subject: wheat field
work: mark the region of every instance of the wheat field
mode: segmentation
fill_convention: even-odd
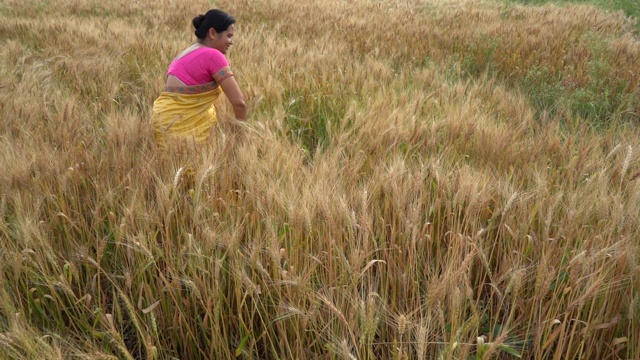
[[[0,359],[636,359],[640,358],[640,45],[633,18],[584,4],[531,6],[480,0],[193,0],[3,0],[0,9]],[[248,101],[249,121],[237,124],[224,96],[216,103],[221,118],[209,145],[194,154],[158,154],[149,121],[152,104],[161,91],[167,66],[172,58],[195,40],[190,22],[194,16],[216,6],[237,17],[235,43],[228,58]],[[192,179],[185,175],[188,164],[196,170]]]

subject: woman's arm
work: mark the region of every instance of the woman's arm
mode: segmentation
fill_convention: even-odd
[[[247,110],[244,97],[242,92],[234,77],[230,76],[223,80],[220,85],[224,93],[229,100],[233,107],[236,119],[245,121],[247,118]]]

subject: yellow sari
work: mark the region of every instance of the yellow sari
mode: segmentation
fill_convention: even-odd
[[[154,128],[154,134],[157,144],[161,151],[166,151],[175,146],[194,145],[204,144],[208,139],[212,128],[217,121],[214,103],[222,91],[215,81],[206,85],[184,86],[166,86],[164,90],[154,103],[151,121]]]

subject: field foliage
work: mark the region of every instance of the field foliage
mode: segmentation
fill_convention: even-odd
[[[640,46],[634,19],[587,4],[540,5],[462,0],[236,0],[232,1],[128,0],[3,0],[0,11],[0,358],[13,359],[586,359],[627,359],[640,357],[640,99]],[[215,6],[237,17],[236,36],[228,59],[248,100],[250,115],[247,124],[237,124],[224,96],[217,104],[221,118],[210,145],[195,154],[158,154],[149,123],[151,105],[162,89],[165,71],[172,58],[194,41],[190,19]]]

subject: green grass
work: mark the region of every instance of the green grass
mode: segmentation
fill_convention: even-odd
[[[517,35],[521,37],[514,41],[513,34],[502,32],[487,33],[481,30],[475,31],[471,37],[463,40],[464,45],[452,48],[452,63],[456,66],[460,66],[461,74],[476,79],[488,76],[499,80],[516,91],[520,91],[527,96],[538,112],[538,117],[554,116],[577,117],[588,120],[596,127],[607,127],[623,121],[640,121],[637,104],[640,100],[640,95],[634,85],[636,80],[621,72],[616,62],[638,60],[624,60],[623,49],[612,46],[612,40],[621,34],[629,34],[629,29],[621,28],[603,31],[586,22],[571,29],[565,29],[565,43],[562,47],[564,52],[555,58],[547,51],[555,45],[548,45],[549,38],[539,42],[540,49],[533,48],[526,50],[536,54],[534,58],[517,57],[522,55],[521,42],[526,41],[528,36],[534,38],[545,32],[529,34],[525,31]],[[518,13],[507,7],[501,11],[501,21],[525,21]],[[635,16],[640,3],[632,2],[625,8]],[[541,1],[523,2],[527,5],[556,4],[551,2]],[[599,5],[613,7],[613,3],[603,2]],[[576,59],[575,64],[568,60],[569,55]]]
[[[623,11],[625,15],[631,18],[635,22],[637,27],[640,29],[640,2],[635,0],[504,0],[508,3],[517,3],[527,5],[534,5],[555,4],[559,5],[576,4],[583,4],[596,6],[606,11]]]

